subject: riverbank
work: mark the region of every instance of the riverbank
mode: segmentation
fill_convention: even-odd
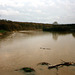
[[[4,34],[0,33],[0,36]]]
[[[10,31],[0,30],[0,39],[2,39],[6,37],[12,33],[14,32]]]
[[[8,31],[2,30],[0,30],[0,36],[6,33]]]
[[[39,23],[25,22],[16,22],[8,20],[0,20],[0,35],[4,35],[2,34],[6,32],[6,31],[10,32],[14,31],[18,31],[31,30],[40,30],[44,31],[57,32],[55,31],[60,32],[67,32],[65,31],[70,32],[75,32],[75,24],[60,24],[56,25],[50,24]]]

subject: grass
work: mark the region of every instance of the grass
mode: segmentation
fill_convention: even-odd
[[[5,33],[7,31],[3,30],[0,30],[0,33]]]

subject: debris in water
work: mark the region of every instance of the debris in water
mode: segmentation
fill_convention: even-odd
[[[48,68],[49,69],[55,68],[58,69],[58,67],[69,66],[74,66],[75,64],[75,63],[71,62],[67,62],[63,61],[64,62],[56,65],[49,65]]]
[[[47,50],[52,50],[49,48],[40,47],[40,49]]]
[[[51,64],[46,62],[42,62],[37,64],[38,65],[47,65],[47,66]]]

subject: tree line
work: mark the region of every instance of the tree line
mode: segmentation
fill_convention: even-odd
[[[75,31],[75,24],[61,24],[57,25],[49,24],[40,23],[26,22],[18,22],[7,20],[2,20],[4,19],[0,20],[0,30],[13,31],[26,30],[33,30],[40,29],[44,31]]]
[[[38,23],[26,22],[16,22],[8,20],[0,20],[0,30],[12,31],[21,30],[29,30],[42,29],[44,24],[42,23]]]

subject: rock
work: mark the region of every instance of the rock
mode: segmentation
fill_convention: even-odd
[[[28,67],[23,67],[25,68],[22,68],[14,71],[23,70],[25,72],[34,72],[36,71],[32,68]]]
[[[37,64],[38,65],[48,65],[46,66],[50,65],[50,64],[46,62],[42,62]]]

